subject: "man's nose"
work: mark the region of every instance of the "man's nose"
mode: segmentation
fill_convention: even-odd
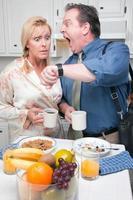
[[[60,32],[63,33],[64,33],[64,29],[65,31],[64,26],[63,24],[60,29]]]

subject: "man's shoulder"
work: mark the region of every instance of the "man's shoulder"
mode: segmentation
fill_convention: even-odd
[[[119,47],[117,48],[124,46],[122,47],[128,48],[128,45],[124,43],[126,42],[120,41],[115,41],[111,40],[109,41],[105,41],[104,44],[106,45],[110,45],[112,47]]]

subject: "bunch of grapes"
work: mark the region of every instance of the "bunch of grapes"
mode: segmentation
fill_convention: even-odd
[[[59,161],[59,167],[54,170],[53,175],[53,183],[56,184],[57,184],[58,189],[67,189],[69,185],[69,182],[74,175],[75,171],[76,167],[77,169],[77,164],[74,162],[69,162],[71,163],[66,162],[63,158],[59,158],[58,163]]]

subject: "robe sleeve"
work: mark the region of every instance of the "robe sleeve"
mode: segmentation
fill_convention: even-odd
[[[5,72],[0,74],[0,120],[2,121],[6,121],[8,124],[8,128],[9,130],[14,132],[15,131],[16,133],[23,129],[23,127],[25,123],[27,118],[27,114],[28,110],[26,109],[20,109],[14,106],[14,91],[12,85],[11,76],[10,78],[10,73]]]

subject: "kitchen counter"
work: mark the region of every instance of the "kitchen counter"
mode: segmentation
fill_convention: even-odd
[[[92,181],[88,181],[83,179],[79,176],[79,189],[78,198],[77,196],[75,200],[126,200],[133,200],[132,195],[130,182],[128,170],[125,170],[120,172],[108,175],[102,176],[101,176],[97,179]],[[16,181],[16,175],[7,175],[3,173],[2,169],[2,165],[3,161],[0,160],[0,199],[3,200],[18,200],[16,194],[17,190]],[[56,139],[57,145],[57,149],[64,148],[72,149],[72,145],[73,141],[71,140]],[[113,144],[112,147],[116,147],[120,149],[121,150],[112,150],[109,154],[113,155],[124,150],[124,146],[123,145],[119,145]],[[79,159],[80,161],[80,156],[76,155],[78,161]]]

